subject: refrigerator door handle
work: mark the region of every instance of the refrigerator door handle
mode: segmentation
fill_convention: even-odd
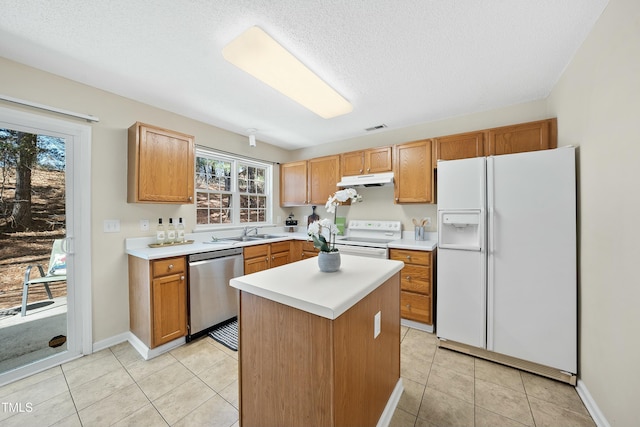
[[[494,262],[495,246],[495,176],[494,171],[495,165],[493,157],[487,157],[487,172],[486,176],[487,182],[486,188],[487,194],[487,221],[488,225],[487,236],[487,266],[486,303],[487,316],[486,331],[486,348],[490,351],[494,349],[494,300],[495,266]]]

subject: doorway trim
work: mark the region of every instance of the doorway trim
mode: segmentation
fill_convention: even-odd
[[[72,273],[66,277],[73,285],[67,286],[74,291],[67,295],[68,318],[67,327],[67,350],[45,359],[0,375],[0,385],[5,384],[47,369],[78,357],[92,353],[91,248],[91,126],[72,120],[64,120],[19,110],[0,107],[0,127],[10,128],[36,134],[44,134],[64,138],[66,150],[66,176],[65,183],[67,196],[66,205],[67,223],[66,227],[71,256],[67,261]]]

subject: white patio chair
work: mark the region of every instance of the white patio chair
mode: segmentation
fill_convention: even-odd
[[[53,243],[50,260],[46,274],[41,264],[36,265],[40,273],[40,277],[31,279],[30,275],[33,265],[29,265],[26,270],[24,279],[22,299],[21,316],[26,316],[28,294],[29,286],[38,285],[44,285],[46,291],[48,295],[49,299],[53,299],[48,283],[66,281],[66,254],[62,247],[64,239],[56,239]]]

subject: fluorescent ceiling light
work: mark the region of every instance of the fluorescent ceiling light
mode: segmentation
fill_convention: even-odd
[[[313,112],[326,119],[346,114],[352,111],[352,105],[261,29],[256,26],[250,28],[227,45],[222,52],[225,59]]]

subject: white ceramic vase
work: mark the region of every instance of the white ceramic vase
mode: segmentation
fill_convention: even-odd
[[[325,272],[335,272],[339,270],[341,262],[340,253],[337,251],[330,252],[326,252],[320,251],[318,257],[318,264],[320,271]]]

